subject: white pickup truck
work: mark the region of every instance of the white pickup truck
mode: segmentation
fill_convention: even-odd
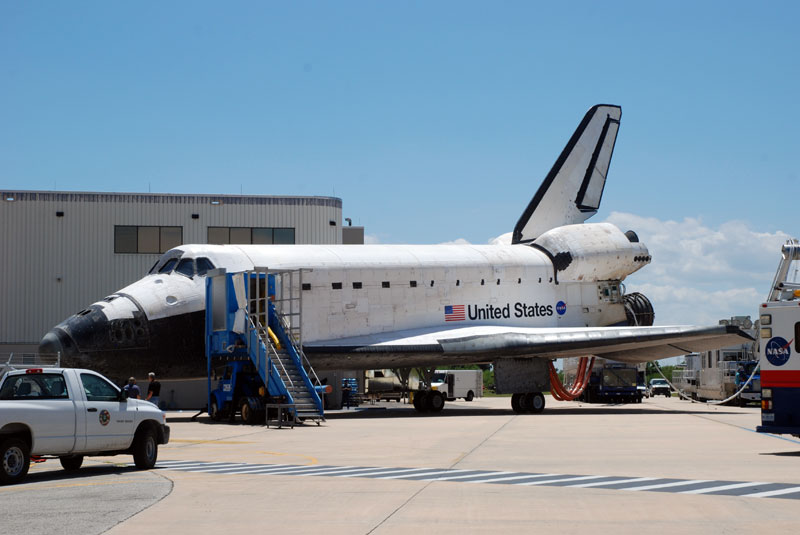
[[[32,456],[40,458],[59,458],[64,469],[70,471],[79,470],[85,456],[132,454],[137,468],[150,469],[156,464],[158,445],[168,443],[170,430],[166,423],[166,415],[153,404],[144,400],[128,399],[126,393],[100,374],[87,369],[33,368],[7,372],[0,385],[0,484],[17,483],[27,474]]]

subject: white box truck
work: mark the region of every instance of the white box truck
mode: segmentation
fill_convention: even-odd
[[[442,393],[448,401],[452,401],[458,398],[462,398],[466,401],[471,401],[476,397],[482,397],[483,387],[483,371],[479,369],[477,370],[438,370],[433,373],[431,380],[431,389]]]

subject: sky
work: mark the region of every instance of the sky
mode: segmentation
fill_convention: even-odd
[[[732,315],[754,315],[777,267],[780,243],[800,235],[796,206],[800,64],[799,4],[795,2],[472,2],[247,2],[175,1],[111,2],[0,2],[0,189],[337,196],[343,199],[343,216],[365,227],[368,241],[376,243],[439,243],[460,240],[481,245],[511,230],[587,109],[598,103],[622,105],[622,121],[600,211],[590,222],[608,221],[636,231],[653,256],[652,264],[625,281],[628,291],[643,291],[655,302],[657,323],[712,323]]]

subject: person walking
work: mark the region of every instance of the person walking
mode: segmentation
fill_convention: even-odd
[[[147,395],[146,400],[154,404],[158,407],[160,399],[160,392],[161,386],[160,382],[156,380],[154,371],[148,374],[149,385],[148,383]]]

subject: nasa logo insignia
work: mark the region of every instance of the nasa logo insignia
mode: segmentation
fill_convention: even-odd
[[[108,425],[110,421],[110,414],[107,409],[106,411],[105,409],[100,411],[99,416],[99,422],[104,426]]]
[[[559,316],[560,315],[564,315],[566,311],[567,306],[565,302],[561,301],[559,301],[556,305],[556,310]]]
[[[781,337],[773,337],[766,343],[765,350],[766,357],[771,364],[775,366],[782,366],[788,361],[791,354],[791,343]]]

